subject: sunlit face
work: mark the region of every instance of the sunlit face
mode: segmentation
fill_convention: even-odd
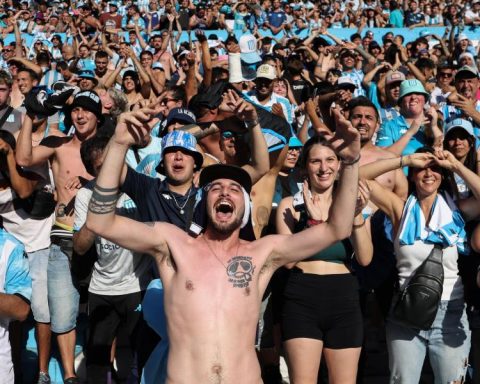
[[[207,205],[207,212],[209,223],[214,230],[222,234],[229,234],[240,227],[244,213],[245,207],[245,202],[243,192],[241,185],[234,181],[229,179],[217,179],[208,186]]]
[[[362,144],[369,142],[372,138],[375,132],[378,128],[379,122],[377,118],[376,114],[373,108],[368,106],[356,106],[350,113],[349,118],[354,128],[355,128],[359,131]]]
[[[288,149],[287,155],[284,162],[283,167],[285,169],[289,170],[293,169],[298,161],[300,155],[301,149],[301,147],[293,147]]]
[[[140,59],[142,67],[146,69],[151,68],[153,61],[153,57],[147,54],[143,54]]]
[[[413,116],[418,116],[423,113],[423,109],[425,104],[425,97],[423,94],[414,93],[406,95],[402,98],[401,103],[402,114],[408,117]]]
[[[182,105],[182,101],[177,99],[172,91],[167,91],[167,92],[164,97],[160,103],[166,107],[165,115],[169,115],[168,114],[172,109],[183,106]]]
[[[97,92],[102,104],[102,108],[104,113],[109,113],[109,111],[113,108],[115,103],[110,95],[107,90],[102,89],[98,89]]]
[[[92,112],[81,107],[76,107],[72,109],[71,114],[72,122],[74,126],[77,133],[83,137],[87,138],[95,134],[98,121],[96,115]]]
[[[455,81],[455,86],[458,93],[467,98],[472,100],[475,99],[476,95],[478,91],[479,83],[479,79],[477,78],[460,78]]]
[[[340,164],[339,160],[335,153],[332,149],[317,143],[310,149],[306,164],[306,170],[311,187],[318,190],[323,191],[333,186],[333,184],[337,176]]]
[[[281,96],[286,97],[287,97],[287,86],[284,81],[277,81],[273,83],[273,92]]]
[[[437,193],[442,181],[442,177],[441,170],[437,167],[429,167],[424,169],[414,169],[411,176],[411,180],[415,185],[416,192],[419,198],[430,196]]]
[[[20,71],[22,72],[19,72],[16,79],[18,87],[21,93],[25,95],[26,94],[36,85],[36,81],[34,81],[29,73],[25,71]]]
[[[96,58],[95,61],[96,68],[96,72],[101,73],[101,74],[106,72],[107,71],[108,63],[108,58]]]
[[[79,56],[82,58],[87,58],[89,56],[90,52],[88,48],[84,46],[83,46],[79,48]]]
[[[5,83],[0,83],[0,106],[2,106],[2,107],[8,103],[10,97],[11,87],[10,87]]]
[[[391,83],[387,87],[386,85],[386,90],[387,94],[392,101],[397,102],[400,94],[400,86],[401,82],[399,81]]]
[[[169,148],[164,153],[163,159],[165,174],[170,184],[181,186],[192,182],[195,165],[194,158],[187,152],[181,149]]]
[[[342,57],[342,66],[348,69],[349,69],[353,68],[355,64],[355,60],[353,56],[349,55]],[[368,43],[367,46],[368,48]]]
[[[327,75],[326,79],[329,83],[333,85],[336,84],[336,83],[338,79],[340,77],[332,72],[329,72]]]
[[[437,73],[437,81],[440,86],[447,86],[451,84],[453,77],[453,70],[448,68],[442,68],[444,69],[440,69]]]
[[[468,132],[461,128],[455,128],[449,131],[445,139],[447,145],[447,149],[455,156],[455,158],[463,162],[468,154],[472,146],[471,145],[469,139],[471,137]]]
[[[459,61],[460,66],[470,66],[474,67],[476,66],[472,58],[473,57],[467,56],[463,56]]]
[[[134,91],[135,89],[135,83],[134,79],[130,76],[125,76],[123,79],[123,84],[125,91],[130,92]]]

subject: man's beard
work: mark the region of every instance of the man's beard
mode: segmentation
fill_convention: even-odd
[[[237,215],[234,221],[227,223],[219,223],[214,221],[211,215],[210,211],[209,209],[207,213],[208,219],[208,225],[209,225],[217,232],[222,235],[228,235],[230,234],[241,226],[244,213],[242,211],[241,215]]]

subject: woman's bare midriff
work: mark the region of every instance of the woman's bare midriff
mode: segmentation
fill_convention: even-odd
[[[318,260],[312,261],[300,262],[295,265],[296,268],[301,269],[305,273],[320,275],[343,274],[352,273],[343,263],[336,263]]]

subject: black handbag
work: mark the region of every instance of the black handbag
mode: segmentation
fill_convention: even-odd
[[[432,325],[437,313],[443,290],[444,272],[442,261],[443,259],[443,248],[436,243],[427,259],[418,268],[408,283],[401,291],[393,309],[393,321],[407,327],[423,330],[428,330]]]

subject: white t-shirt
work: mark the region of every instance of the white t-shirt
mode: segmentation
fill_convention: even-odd
[[[31,219],[27,213],[14,202],[18,200],[18,197],[11,187],[0,191],[0,215],[3,224],[3,228],[24,244],[26,253],[29,253],[50,247],[50,233],[54,218],[54,213],[48,218],[41,220]],[[28,171],[33,172],[41,176],[44,181],[38,183],[37,188],[47,188],[49,184],[48,166],[46,163],[36,167],[29,167]],[[0,174],[0,179],[4,179],[3,175]]]
[[[95,262],[89,287],[89,291],[96,294],[109,296],[129,294],[145,290],[151,279],[151,273],[153,260],[150,256],[137,254],[105,239],[97,236],[95,240],[95,244],[98,256],[98,260]],[[92,193],[93,183],[89,183],[78,191],[75,200],[75,211],[74,230],[79,231],[86,221],[88,206]],[[119,215],[134,218],[136,210],[132,201],[126,194],[122,194],[118,200],[116,213]]]

